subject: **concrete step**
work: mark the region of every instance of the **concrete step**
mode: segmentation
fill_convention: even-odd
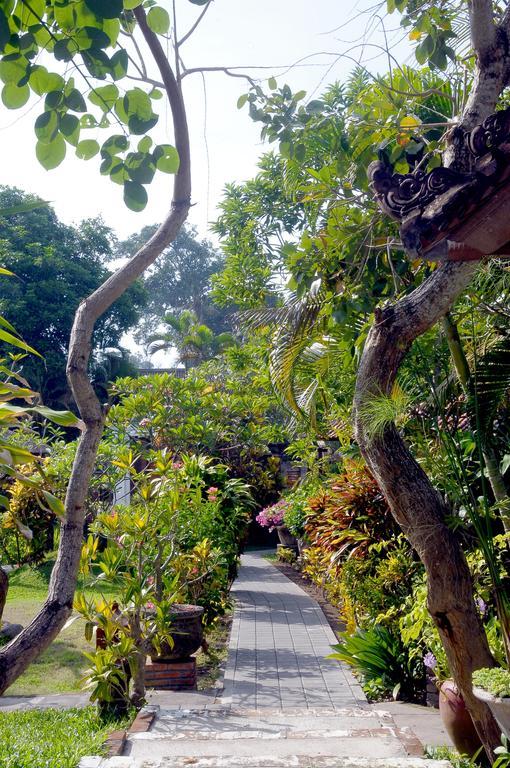
[[[410,752],[411,735],[397,730],[391,717],[383,712],[361,708],[344,710],[324,709],[263,710],[240,709],[206,710],[160,710],[149,732],[132,734],[128,738],[125,754],[133,759],[135,768],[162,768],[175,759],[201,765],[202,761],[238,760],[244,767],[246,760],[260,760],[262,765],[271,765],[270,760],[309,760],[359,757],[390,758],[406,757]]]
[[[92,762],[87,762],[89,758],[83,758],[78,768],[241,768],[299,768],[452,768],[451,764],[444,760],[430,760],[422,758],[384,758],[328,756],[318,755],[291,755],[282,757],[276,755],[269,757],[254,755],[247,757],[243,757],[241,763],[238,756],[202,757],[198,758],[173,756],[159,759],[151,757],[136,759],[129,757],[121,757],[105,759],[90,758]]]

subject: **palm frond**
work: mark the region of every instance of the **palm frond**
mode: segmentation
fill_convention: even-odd
[[[487,348],[484,353],[477,357],[472,372],[470,386],[470,395],[468,399],[468,406],[474,415],[483,435],[488,435],[492,428],[492,423],[496,412],[510,388],[510,336],[500,337]]]

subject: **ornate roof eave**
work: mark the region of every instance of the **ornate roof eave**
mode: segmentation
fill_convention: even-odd
[[[479,259],[489,255],[510,255],[510,108],[492,114],[469,133],[456,129],[455,142],[463,142],[471,158],[472,172],[464,173],[445,167],[437,167],[428,172],[419,168],[407,174],[396,173],[384,154],[369,166],[368,173],[370,185],[382,210],[401,223],[400,230],[403,244],[409,256],[434,261],[446,259],[461,260]]]

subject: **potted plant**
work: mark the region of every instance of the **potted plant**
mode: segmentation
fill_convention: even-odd
[[[454,680],[450,678],[446,657],[442,648],[438,643],[434,641],[434,653],[429,650],[425,655],[423,659],[426,674],[427,686],[427,700],[429,696],[429,683],[435,684],[438,694],[438,706],[445,729],[459,753],[471,756],[475,755],[482,746],[481,742],[463,698]]]
[[[297,552],[298,547],[296,537],[290,531],[286,525],[284,519],[285,513],[291,504],[285,499],[281,499],[277,502],[261,510],[256,519],[260,526],[269,528],[269,531],[276,529],[278,534],[279,540],[282,546],[293,550]]]
[[[304,550],[310,546],[305,533],[305,525],[309,509],[307,502],[307,495],[306,490],[297,489],[287,500],[289,505],[285,508],[284,515],[284,523],[291,535],[296,538],[299,555],[302,556]]]
[[[168,625],[171,636],[161,641],[156,633],[152,642],[149,654],[153,662],[167,662],[187,659],[201,647],[203,640],[203,632],[202,617],[204,613],[204,608],[198,605],[173,603],[170,607],[168,613]]]
[[[129,690],[130,678],[130,663],[133,657],[134,647],[129,638],[124,637],[117,643],[113,644],[107,648],[99,648],[93,653],[84,653],[90,662],[90,666],[82,681],[85,688],[90,690],[90,700],[97,703],[99,716],[102,720],[119,719],[127,714],[130,704]]]
[[[473,692],[477,698],[483,701],[488,705],[502,732],[507,738],[510,737],[510,671],[500,667],[477,669],[473,674]]]

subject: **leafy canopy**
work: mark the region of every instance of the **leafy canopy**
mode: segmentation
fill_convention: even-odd
[[[34,95],[42,106],[35,119],[36,157],[46,170],[59,166],[70,150],[85,161],[99,155],[101,173],[123,188],[125,204],[133,211],[142,211],[147,202],[147,188],[157,171],[173,174],[179,169],[179,158],[175,147],[169,144],[156,144],[148,134],[158,123],[156,104],[163,94],[158,88],[145,84],[126,87],[126,79],[130,73],[145,79],[143,67],[135,67],[132,52],[136,21],[133,10],[141,6],[147,11],[147,25],[157,35],[167,36],[171,24],[167,11],[149,0],[13,0],[7,0],[0,5],[0,74],[2,103],[9,109],[21,109]],[[189,0],[198,6],[197,0]]]

